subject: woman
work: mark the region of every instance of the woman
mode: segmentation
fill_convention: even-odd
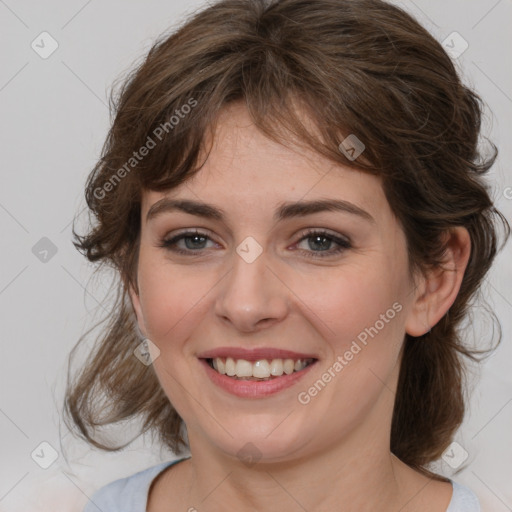
[[[140,415],[144,431],[151,430],[178,455],[188,448],[191,456],[158,465],[101,488],[84,511],[155,512],[177,510],[440,511],[479,511],[478,499],[469,489],[427,469],[448,448],[464,416],[464,357],[476,357],[465,345],[460,326],[498,250],[497,221],[502,221],[508,238],[510,227],[490,199],[483,176],[495,159],[483,160],[477,150],[481,111],[479,97],[462,84],[451,61],[439,43],[403,10],[378,0],[223,0],[198,13],[173,35],[157,43],[123,86],[116,103],[116,115],[101,158],[89,178],[85,197],[98,222],[74,244],[91,260],[113,265],[119,276],[118,301],[96,349],[67,394],[66,410],[89,443],[107,450],[119,449],[96,440],[92,428]]]

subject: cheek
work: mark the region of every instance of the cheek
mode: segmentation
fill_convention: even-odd
[[[377,264],[365,266],[353,266],[331,271],[314,280],[308,279],[302,280],[294,290],[297,295],[314,314],[309,316],[323,336],[337,354],[348,349],[352,341],[358,339],[363,343],[366,338],[371,339],[378,334],[384,337],[392,337],[395,333],[400,331],[402,320],[400,313],[403,309],[401,277],[391,268],[387,267],[383,271],[377,270],[383,266]]]
[[[162,348],[168,349],[170,340],[182,340],[188,336],[194,325],[197,325],[197,315],[203,311],[209,299],[209,294],[217,281],[211,273],[192,271],[190,267],[175,265],[159,258],[141,254],[139,269],[139,283],[144,319],[149,338]]]
[[[335,277],[325,280],[323,287],[310,288],[310,307],[316,314],[315,326],[329,344],[327,357],[314,377],[307,380],[301,388],[300,404],[311,403],[320,415],[339,415],[347,428],[366,414],[384,391],[392,400],[393,394],[386,391],[396,370],[402,344],[405,307],[403,303],[400,277],[390,271],[383,276],[378,264],[374,268],[344,270]]]
[[[402,278],[389,267],[382,273],[381,266],[377,264],[371,267],[345,269],[334,278],[326,280],[322,288],[315,287],[316,293],[310,293],[312,308],[317,315],[316,326],[322,326],[324,339],[329,343],[327,358],[323,363],[318,375],[304,386],[304,390],[319,407],[326,407],[344,414],[347,420],[357,418],[376,401],[396,370],[402,344],[405,309],[403,301]],[[325,388],[317,382],[319,376],[329,382]]]

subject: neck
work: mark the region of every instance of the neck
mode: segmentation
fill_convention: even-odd
[[[404,467],[406,472],[412,470],[403,464],[387,450],[378,448],[380,443],[374,442],[346,444],[340,449],[330,449],[290,460],[275,462],[261,460],[251,465],[229,455],[209,452],[205,447],[195,446],[190,438],[192,457],[189,462],[188,483],[184,496],[185,510],[195,510],[191,506],[206,512],[245,510],[305,510],[309,512],[331,510],[347,512],[384,510],[383,503],[391,510],[399,510],[410,498],[401,492],[405,488]]]

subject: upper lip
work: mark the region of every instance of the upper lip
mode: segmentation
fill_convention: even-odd
[[[234,359],[243,359],[249,361],[256,361],[264,359],[292,359],[296,360],[313,359],[318,359],[314,354],[302,353],[281,349],[263,347],[250,349],[238,347],[220,347],[199,353],[197,357],[201,359],[226,358],[230,357]]]

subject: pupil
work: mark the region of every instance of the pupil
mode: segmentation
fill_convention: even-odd
[[[193,249],[198,247],[193,243],[197,242],[197,239],[202,239],[204,244],[205,237],[201,235],[194,235],[186,238],[185,240],[187,248],[191,248]],[[188,244],[191,240],[193,240],[192,247],[189,247]]]
[[[327,241],[327,245],[328,245],[330,241],[327,237],[318,235],[313,237],[313,244],[310,244],[310,248],[314,248],[314,245],[317,244],[318,240],[323,240],[324,242]],[[328,248],[324,246],[323,248],[325,249],[327,249]],[[317,246],[316,248],[322,248]]]

